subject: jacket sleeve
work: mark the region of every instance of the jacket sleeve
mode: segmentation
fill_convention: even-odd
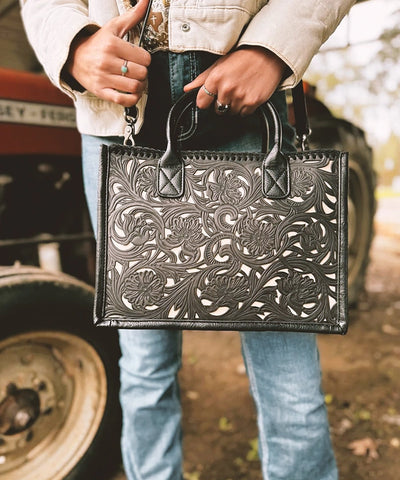
[[[264,47],[273,52],[285,62],[291,70],[291,74],[282,81],[281,88],[290,88],[296,85],[301,79],[310,62],[321,46],[335,30],[356,0],[270,0],[267,4],[255,15],[240,38],[238,46],[259,46]]]
[[[61,77],[61,73],[69,54],[70,45],[74,38],[83,28],[99,28],[89,19],[87,1],[81,0],[20,0],[21,8],[21,15],[28,38],[36,54],[46,73],[52,82],[70,96],[75,97],[72,89]]]

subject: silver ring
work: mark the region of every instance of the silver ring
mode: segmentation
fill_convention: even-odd
[[[121,75],[124,76],[128,73],[128,60],[125,60],[122,66],[121,67]]]
[[[204,84],[203,83],[202,87],[206,94],[209,96],[213,97],[215,99],[217,98],[217,94],[211,92],[206,88]]]
[[[218,101],[218,99],[216,100],[217,108],[218,113],[224,114],[228,112],[230,108],[230,104],[224,104]]]

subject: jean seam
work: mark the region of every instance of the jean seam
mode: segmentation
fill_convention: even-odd
[[[262,410],[259,406],[261,405],[260,396],[257,385],[255,371],[254,373],[254,368],[249,351],[249,348],[247,344],[246,334],[241,332],[242,346],[245,357],[245,361],[248,375],[255,402],[257,406],[258,414],[259,443],[262,450],[262,459],[261,466],[264,480],[268,480],[269,478],[267,465],[269,464],[269,451],[268,446],[266,440],[266,434],[264,426]]]
[[[171,103],[175,103],[176,100],[175,95],[175,62],[173,57],[171,53],[169,53],[168,56],[169,76],[170,81],[170,85]]]

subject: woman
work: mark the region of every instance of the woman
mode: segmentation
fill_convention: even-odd
[[[284,89],[294,86],[300,79],[315,53],[334,30],[354,1],[350,0],[234,0],[154,0],[145,35],[145,49],[128,43],[126,36],[143,18],[149,0],[140,0],[133,9],[126,0],[22,0],[22,15],[29,38],[50,79],[76,101],[78,128],[82,135],[85,190],[92,219],[96,219],[97,177],[100,144],[122,142],[125,128],[124,107],[137,106],[136,143],[161,148],[165,143],[165,120],[170,106],[186,91],[200,87],[196,97],[200,114],[193,113],[186,119],[181,138],[187,148],[259,150],[260,144],[257,125],[249,114],[270,98],[277,108],[285,127],[285,147],[291,149],[292,133],[287,123]],[[331,444],[321,383],[319,362],[315,336],[310,334],[262,332],[242,332],[241,337],[243,354],[258,415],[259,447],[264,480],[337,480],[337,470]],[[120,331],[121,359],[121,402],[123,414],[122,450],[125,469],[129,480],[182,480],[181,414],[177,376],[181,359],[181,333],[174,331],[125,331]]]

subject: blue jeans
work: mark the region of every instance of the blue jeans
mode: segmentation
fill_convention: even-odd
[[[315,335],[303,333],[263,332],[240,332],[242,352],[257,412],[259,435],[259,450],[264,480],[337,480],[338,476],[330,439],[327,417],[321,385],[319,358]],[[182,334],[178,331],[152,330],[120,330],[120,343],[122,354],[120,361],[121,388],[120,397],[123,414],[122,453],[126,474],[129,480],[182,480],[181,413],[179,389],[177,376],[181,365],[181,352]],[[137,143],[159,148],[165,145],[165,122],[169,107],[182,93],[182,87],[216,59],[208,53],[195,54],[190,52],[185,54],[154,54],[149,73],[149,101],[143,129],[137,139]],[[199,112],[197,133],[193,137],[195,112],[188,113],[182,132],[183,147],[229,150],[260,150],[260,134],[257,122],[252,118],[243,119],[217,116],[211,112]],[[96,219],[97,177],[100,144],[118,142],[122,139],[83,136],[83,164],[85,188],[92,220]],[[273,96],[273,102],[278,109],[284,124],[284,148],[292,149],[292,129],[287,125],[285,95],[279,92]]]

